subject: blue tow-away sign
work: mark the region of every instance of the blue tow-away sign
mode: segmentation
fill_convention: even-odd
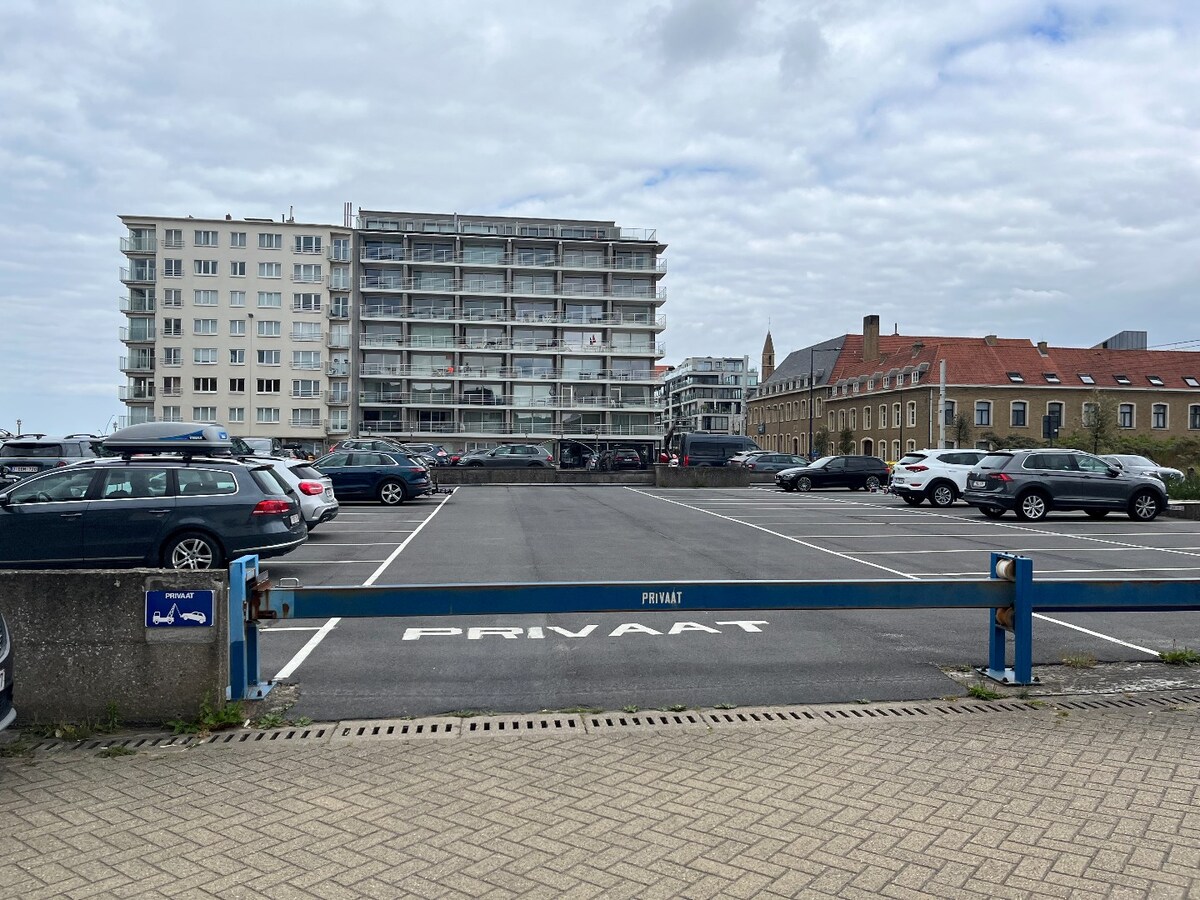
[[[146,627],[209,627],[213,625],[214,602],[214,590],[195,590],[193,591],[146,591]]]

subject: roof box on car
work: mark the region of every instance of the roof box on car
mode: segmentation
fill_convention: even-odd
[[[223,426],[194,423],[160,422],[150,422],[133,425],[116,431],[101,443],[106,451],[124,455],[164,453],[181,453],[187,455],[228,455],[233,445],[227,431]]]

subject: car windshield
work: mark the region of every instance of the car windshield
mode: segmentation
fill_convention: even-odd
[[[926,458],[926,454],[914,453],[908,453],[899,460],[897,464],[913,464],[921,461]]]
[[[831,456],[826,456],[818,459],[812,463],[808,468],[825,468],[830,462],[839,457]]]
[[[301,479],[318,480],[325,476],[310,465],[306,464],[295,465],[290,467],[290,471],[297,477]]]
[[[1001,454],[987,454],[977,465],[980,470],[998,470],[1004,468],[1012,458],[1011,454],[1003,453]]]
[[[1118,462],[1124,465],[1141,466],[1153,467],[1158,465],[1147,457],[1136,455],[1120,455],[1115,457]]]

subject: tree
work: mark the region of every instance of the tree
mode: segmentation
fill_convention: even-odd
[[[839,453],[844,455],[852,453],[854,448],[854,440],[855,432],[847,426],[839,434],[837,448]]]
[[[831,436],[829,430],[825,426],[821,426],[813,435],[813,444],[812,448],[818,457],[827,455],[831,442]]]
[[[1089,401],[1084,404],[1083,429],[1089,443],[1091,452],[1097,454],[1109,448],[1116,435],[1116,401],[1112,396],[1103,394],[1099,390],[1094,390]]]
[[[954,442],[956,447],[961,448],[970,447],[972,439],[972,424],[970,418],[964,413],[958,413],[954,418],[951,426],[950,433],[951,438]]]

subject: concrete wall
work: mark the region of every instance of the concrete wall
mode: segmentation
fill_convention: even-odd
[[[635,471],[605,472],[581,470],[559,470],[538,467],[526,468],[493,468],[454,466],[437,468],[435,474],[440,485],[477,484],[510,484],[514,483],[557,484],[567,483],[580,484],[631,484],[650,485],[654,483],[653,473],[649,471]]]
[[[13,635],[14,703],[18,711],[18,728],[21,724],[101,721],[110,703],[115,705],[123,723],[160,724],[175,717],[194,719],[203,700],[221,706],[228,677],[227,576],[223,570],[212,573],[136,569],[130,570],[16,571],[0,572],[0,603]],[[214,590],[215,617],[212,627],[145,628],[145,595],[146,590]]]
[[[673,467],[662,465],[655,465],[655,486],[664,488],[707,487],[711,488],[734,487],[747,487],[751,482],[751,474],[748,469],[729,467]]]

